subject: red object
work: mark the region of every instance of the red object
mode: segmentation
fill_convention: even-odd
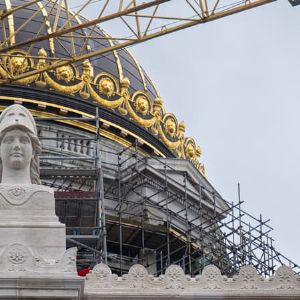
[[[86,268],[84,268],[79,271],[78,272],[78,276],[84,277],[92,270],[88,267]]]

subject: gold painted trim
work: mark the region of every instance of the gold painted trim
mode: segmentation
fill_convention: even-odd
[[[14,19],[13,14],[9,14],[7,18],[8,18],[9,34],[10,45],[16,44],[15,43],[15,36],[14,31],[15,33],[14,24]],[[10,0],[5,0],[6,9],[8,10],[12,8]]]
[[[43,16],[45,19],[45,24],[47,28],[47,33],[50,34],[52,33],[52,30],[49,19],[48,18],[48,13],[44,6],[41,2],[37,2],[37,4],[39,7],[41,11]],[[55,49],[54,40],[53,38],[49,38],[49,45],[51,53],[53,54],[55,53]]]
[[[70,14],[73,15],[78,23],[78,24],[82,24],[81,20],[80,19],[77,14],[76,16],[75,13],[71,10],[69,10]],[[66,11],[66,9],[63,4],[63,7]]]
[[[94,78],[93,67],[87,59],[83,63],[81,72],[72,64],[56,68],[56,72],[52,75],[46,71],[41,73],[37,78],[29,76],[25,77],[26,81],[20,81],[16,82],[25,85],[31,83],[41,88],[47,87],[61,93],[74,96],[77,95],[85,100],[89,98],[99,105],[125,116],[150,132],[166,145],[177,157],[189,159],[200,172],[204,174],[204,167],[198,159],[201,155],[201,149],[194,143],[185,146],[185,127],[182,123],[178,124],[177,118],[172,114],[166,112],[162,100],[158,97],[151,101],[147,92],[143,91],[136,91],[133,95],[129,92],[130,84],[129,79],[124,78],[118,83],[114,76],[108,73],[104,72],[97,74]],[[38,53],[38,61],[36,68],[41,69],[48,64],[47,59],[47,53],[43,48]],[[11,67],[18,71],[19,54],[16,51],[15,58],[11,59]],[[154,149],[152,145],[136,136],[138,140]],[[33,69],[33,63],[27,58],[29,68]],[[106,82],[102,81],[101,77],[108,78]],[[75,84],[70,83],[76,78]],[[63,108],[58,108],[62,111],[66,110]],[[122,127],[121,131],[126,132]],[[172,118],[172,123],[168,120]],[[130,136],[135,136],[130,132]]]
[[[68,107],[55,104],[42,101],[23,98],[17,97],[4,96],[0,96],[0,100],[13,101],[17,100],[30,103],[53,107],[55,108],[67,110],[67,111],[72,112],[84,117],[90,118],[94,118],[94,116],[90,114],[74,109]],[[120,126],[113,123],[102,118],[100,118],[100,121],[104,122],[109,125],[122,131],[141,141],[148,146],[158,153],[161,157],[166,157],[163,153],[154,147],[148,142],[143,139],[137,135]],[[95,132],[95,129],[93,130],[90,129],[90,125],[84,123],[80,125],[81,124],[76,123],[79,124],[74,126],[84,129],[88,131]],[[129,142],[116,135],[115,136],[118,142],[122,140],[128,142],[123,144],[127,147],[131,145]],[[110,140],[109,136],[113,136],[115,134],[110,133],[106,135]],[[66,121],[62,120],[65,123],[69,124],[74,125],[74,123],[67,123]],[[51,117],[55,116],[57,115],[53,115]],[[103,130],[102,128],[101,131]]]
[[[137,68],[139,72],[142,79],[143,85],[145,90],[148,91],[148,90],[145,79],[143,71],[140,65],[136,59],[133,55],[129,50],[130,49],[125,49],[125,50],[133,60],[136,65]]]
[[[119,80],[121,81],[124,77],[123,69],[120,60],[118,53],[115,49],[113,52],[113,53],[115,57],[118,70],[119,76]],[[82,22],[78,16],[71,10],[69,10],[70,14],[74,16],[75,16],[75,18],[78,23],[78,24],[82,24]],[[114,46],[114,45],[108,34],[102,29],[101,28],[102,33],[108,38],[108,43],[109,41],[110,46]],[[86,47],[89,52],[89,47],[88,42],[86,46]],[[63,7],[65,11],[66,9],[64,4],[62,4],[62,6]],[[52,0],[51,0],[52,2],[54,1]]]
[[[157,97],[159,97],[159,95],[158,91],[156,87],[156,85],[152,79],[147,75],[145,76],[147,76],[149,81],[151,82],[152,86],[153,87]]]
[[[115,49],[113,52],[116,62],[118,70],[119,76],[119,81],[121,81],[124,77],[124,75],[122,65],[120,61],[120,58],[117,51]],[[110,36],[102,29],[101,30],[104,35],[104,36],[108,38],[108,41],[111,47],[115,46],[114,45],[111,39],[110,40]]]
[[[99,130],[100,135],[110,140],[115,141],[120,144],[126,148],[127,148],[133,145],[131,143],[115,134],[112,133],[102,128],[101,128],[100,132]],[[80,121],[74,120],[58,120],[58,122],[74,126],[83,129],[92,133],[96,133],[96,126],[91,125]],[[35,110],[30,110],[33,115],[34,116],[47,118],[56,117],[60,115],[48,113]]]
[[[100,135],[106,138],[117,142],[123,146],[127,148],[133,145],[131,143],[124,139],[108,131],[101,128],[101,130]],[[72,125],[90,132],[95,133],[96,129],[96,127],[76,120],[58,120],[58,122],[65,124]],[[48,118],[54,118],[60,115],[44,112],[38,111],[33,109],[29,109],[33,116],[37,117]],[[2,112],[6,107],[4,106],[0,106],[0,111]],[[142,151],[139,152],[143,153]]]
[[[70,9],[68,10],[70,14],[74,17],[78,24],[82,24],[82,22],[76,13],[75,13]],[[65,11],[66,14],[66,10],[67,10],[63,2],[61,6]],[[91,47],[87,44],[86,43],[86,47],[88,51],[90,50],[89,47]],[[56,2],[52,0],[50,0],[53,2]],[[83,32],[85,31],[83,30],[82,30]]]

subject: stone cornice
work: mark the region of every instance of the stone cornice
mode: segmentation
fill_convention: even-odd
[[[87,276],[85,286],[85,291],[86,299],[111,298],[118,299],[132,297],[138,298],[149,297],[160,297],[173,299],[174,297],[200,299],[296,299],[300,299],[300,280],[299,276],[295,275],[292,269],[284,265],[279,267],[274,275],[268,278],[264,278],[257,274],[256,269],[252,266],[245,266],[241,267],[239,274],[232,277],[223,276],[218,268],[213,265],[206,266],[201,274],[194,277],[185,274],[181,267],[174,265],[169,266],[164,274],[157,277],[148,274],[147,270],[141,265],[135,265],[131,267],[128,273],[120,277],[112,273],[109,267],[104,264],[98,264],[94,268]]]

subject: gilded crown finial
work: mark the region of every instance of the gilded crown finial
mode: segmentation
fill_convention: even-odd
[[[130,80],[126,77],[123,77],[120,81],[121,87],[124,88],[129,88],[130,84]]]
[[[185,121],[181,121],[178,126],[179,131],[181,132],[185,132],[186,126],[184,122]]]
[[[38,52],[38,56],[42,58],[43,58],[47,57],[47,53],[45,49],[43,48],[41,48]]]
[[[202,155],[202,150],[198,145],[196,148],[196,156],[199,157]]]
[[[83,79],[87,81],[89,78],[94,76],[94,72],[93,67],[89,60],[87,59],[85,59],[82,64],[83,72]]]
[[[163,101],[161,97],[159,95],[156,99],[155,97],[154,104],[155,105],[162,107],[163,105]]]

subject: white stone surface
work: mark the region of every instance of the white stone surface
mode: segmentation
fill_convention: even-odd
[[[221,275],[220,271],[216,266],[210,265],[205,267],[201,275],[193,277],[184,274],[183,270],[178,265],[172,265],[168,267],[164,275],[157,277],[148,274],[147,270],[142,265],[135,265],[131,267],[128,274],[119,277],[113,274],[108,266],[103,264],[96,265],[91,273],[87,275],[85,287],[85,299],[134,299],[174,299],[175,297],[179,299],[288,299],[300,299],[300,280],[299,276],[295,275],[292,269],[286,266],[279,267],[275,275],[269,278],[263,278],[259,276],[253,266],[245,266],[241,268],[239,274],[231,278]]]
[[[0,254],[8,246],[16,243],[21,244],[30,249],[34,256],[41,257],[47,261],[57,260],[61,259],[65,252],[66,248],[66,237],[64,224],[61,224],[55,214],[55,201],[52,189],[39,185],[1,185],[0,186]]]
[[[12,105],[3,111],[0,117],[0,161],[1,165],[0,204],[0,299],[82,299],[83,291],[83,280],[77,276],[76,263],[77,248],[66,249],[66,238],[65,225],[60,223],[55,213],[55,202],[53,189],[40,185],[38,155],[40,151],[40,144],[36,134],[37,133],[35,123],[29,111],[20,105]]]
[[[25,299],[23,300],[42,299],[46,300],[55,299],[59,299],[72,300],[83,299],[84,280],[78,280],[78,278],[57,275],[52,277],[46,276],[42,276],[20,277],[16,278],[14,277],[0,278],[0,299]]]

